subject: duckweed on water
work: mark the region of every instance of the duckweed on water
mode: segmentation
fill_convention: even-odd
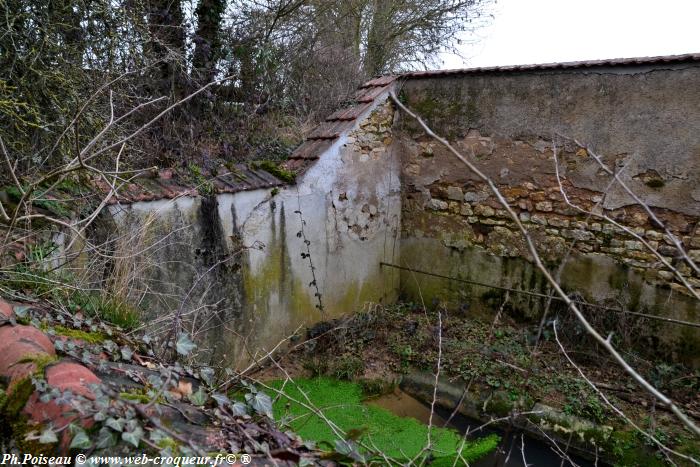
[[[289,399],[305,401],[301,391],[331,420],[345,432],[362,433],[359,440],[369,445],[374,445],[388,456],[399,460],[415,457],[427,443],[428,427],[415,419],[399,417],[382,408],[363,404],[363,394],[360,384],[320,377],[319,378],[295,380],[296,385],[288,382],[284,387],[284,392],[289,398],[282,396],[276,400],[273,407],[276,420],[286,421],[290,427],[304,439],[316,441],[320,446],[328,445],[334,446],[336,437],[328,425],[319,417],[301,405],[293,402]],[[434,465],[452,465],[457,452],[462,442],[462,436],[454,430],[433,427],[432,434]],[[461,451],[462,456],[467,462],[471,462],[487,454],[496,448],[500,438],[496,435],[491,435],[483,438],[467,441]],[[274,381],[269,385],[279,390],[283,387],[283,381]]]

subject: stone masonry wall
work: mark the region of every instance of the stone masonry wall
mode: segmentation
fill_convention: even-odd
[[[574,138],[596,151],[648,203],[670,231],[680,239],[692,260],[700,262],[700,196],[698,192],[700,165],[700,97],[690,91],[700,86],[700,67],[667,70],[611,70],[594,73],[574,71],[477,75],[408,80],[401,91],[406,104],[423,116],[436,133],[447,137],[451,143],[494,180],[531,234],[538,250],[553,272],[559,272],[564,288],[589,301],[691,321],[700,321],[700,304],[639,240],[598,217],[604,214],[641,236],[684,276],[693,287],[700,288],[700,278],[681,258],[667,235],[603,170],[587,150],[574,142]],[[403,161],[402,239],[401,246],[402,265],[454,277],[518,289],[546,292],[546,283],[532,263],[524,241],[509,216],[485,185],[438,142],[430,138],[412,121],[402,115],[397,136]],[[402,292],[406,297],[450,301],[470,308],[480,304],[495,291],[481,287],[405,272],[401,279]],[[653,324],[654,342],[683,358],[697,360],[700,338],[697,328]],[[510,299],[516,311],[536,322],[544,304],[541,300],[511,294]],[[561,186],[557,180],[553,152],[556,144]]]

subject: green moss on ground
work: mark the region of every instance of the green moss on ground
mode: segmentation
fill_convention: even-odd
[[[279,397],[274,404],[274,414],[276,419],[287,419],[290,427],[304,439],[316,441],[320,445],[334,446],[337,438],[331,429],[320,417],[301,405],[290,401],[294,399],[304,401],[305,399],[300,390],[306,394],[316,407],[322,410],[325,416],[345,432],[360,433],[359,441],[375,446],[389,457],[402,461],[417,456],[427,442],[428,427],[416,420],[397,416],[384,409],[364,404],[361,384],[320,377],[311,379],[296,379],[296,386],[289,383],[284,386],[284,393],[291,398]],[[433,428],[431,436],[434,448],[432,453],[435,459],[431,465],[452,465],[462,442],[462,436],[455,431],[443,428]],[[480,439],[467,441],[461,449],[461,456],[470,463],[495,449],[499,441],[498,435],[491,435]],[[284,381],[274,381],[270,386],[281,390]]]
[[[105,334],[98,332],[88,332],[76,329],[68,328],[60,325],[56,325],[52,327],[57,335],[63,336],[93,344],[103,343],[107,338]]]

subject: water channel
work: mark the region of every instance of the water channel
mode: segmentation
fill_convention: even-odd
[[[495,429],[482,429],[476,435],[486,435],[492,433],[496,433],[501,436],[502,441],[498,449],[487,456],[471,464],[472,467],[523,467],[527,466],[538,467],[558,466],[563,467],[593,467],[594,463],[568,453],[570,460],[563,460],[553,447],[543,441],[525,435],[521,441],[521,433],[517,432],[506,434],[503,430]],[[397,389],[394,393],[389,394],[373,399],[367,403],[384,408],[399,416],[414,418],[428,425],[430,417],[430,406],[404,392]],[[457,413],[446,426],[450,427],[462,433],[478,428],[482,423]],[[442,408],[436,407],[432,422],[434,426],[444,426],[450,415],[450,411]],[[599,461],[597,465],[602,466],[607,465]]]

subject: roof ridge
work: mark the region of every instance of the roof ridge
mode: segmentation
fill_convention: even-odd
[[[554,62],[534,64],[508,65],[438,70],[413,71],[403,73],[397,76],[392,76],[393,80],[399,78],[416,78],[468,73],[491,72],[530,71],[538,70],[561,69],[571,69],[610,66],[633,66],[674,63],[691,62],[700,62],[700,52],[696,53],[691,53],[675,55],[652,56],[623,58],[616,58],[562,62]]]

